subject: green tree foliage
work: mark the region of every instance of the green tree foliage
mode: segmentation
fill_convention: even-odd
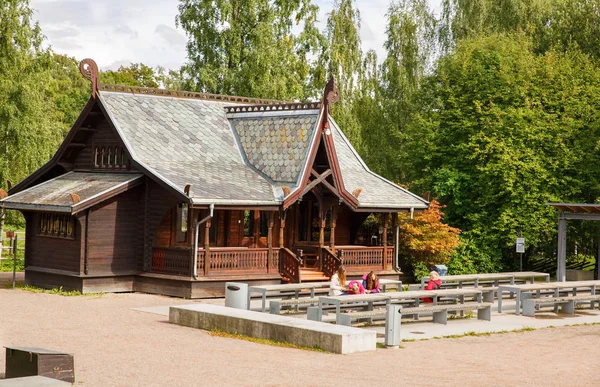
[[[53,58],[50,52],[41,47],[42,37],[39,26],[31,22],[31,10],[26,0],[9,0],[0,2],[0,77],[0,186],[6,189],[6,181],[10,179],[13,183],[21,180],[50,158],[62,138],[62,127],[59,116],[52,103],[52,91],[47,88],[48,83],[52,83],[51,73],[48,69],[53,66]]]
[[[64,136],[75,122],[80,114],[83,108],[90,97],[90,82],[82,76],[79,70],[78,61],[74,58],[59,54],[53,53],[49,68],[50,74],[50,79],[46,86],[48,92],[52,97],[54,104],[56,117],[62,125],[62,130]]]
[[[333,77],[340,91],[340,102],[332,107],[333,116],[355,148],[362,153],[362,131],[360,119],[357,115],[357,94],[361,92],[357,91],[357,82],[362,70],[362,53],[360,45],[360,13],[354,6],[354,0],[336,0],[327,20],[326,36],[327,42],[320,59],[320,65],[327,69],[327,78]],[[370,66],[367,62],[365,69]],[[369,62],[373,63],[372,57]]]
[[[120,66],[118,70],[111,70],[101,71],[99,75],[99,81],[103,83],[145,87],[158,88],[160,81],[160,75],[156,73],[154,69],[141,63],[132,63],[128,66]]]
[[[468,232],[478,249],[502,252],[505,258],[512,262],[515,237],[522,231],[532,249],[541,248],[553,238],[556,226],[556,213],[544,203],[559,201],[594,201],[598,196],[598,146],[596,141],[588,141],[599,136],[600,80],[594,61],[576,50],[565,53],[551,51],[540,57],[533,52],[531,40],[523,35],[493,35],[489,37],[460,40],[454,53],[440,59],[435,75],[428,82],[421,103],[427,106],[415,120],[411,149],[414,169],[421,169],[422,183],[433,188],[435,193],[448,208],[447,215],[450,223]]]
[[[310,57],[318,55],[323,39],[315,25],[318,8],[307,0],[181,0],[177,24],[185,30],[189,38],[187,46],[189,62],[183,67],[188,87],[197,91],[289,100],[313,97],[317,93],[311,87],[314,83],[313,76],[322,77],[323,73],[318,71],[314,72]],[[302,30],[296,35],[292,29],[297,26]]]

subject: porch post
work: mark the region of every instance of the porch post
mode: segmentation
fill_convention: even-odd
[[[267,266],[267,272],[270,273],[272,272],[272,263],[271,265],[273,254],[272,232],[273,226],[273,220],[274,216],[272,211],[271,210],[268,214],[268,228],[267,243],[268,247]]]
[[[399,229],[398,218],[398,214],[399,213],[396,212],[392,213],[392,221],[394,244],[394,248],[393,246],[394,251],[392,263],[392,267],[396,266],[395,269],[399,271],[400,271],[399,267],[397,267],[398,247]]]
[[[337,219],[337,208],[339,207],[334,205],[331,210],[331,220],[330,241],[330,247],[333,253],[335,253],[335,231]]]
[[[208,275],[210,270],[210,234],[211,220],[209,219],[205,224],[204,246],[205,251],[204,264],[204,275]]]
[[[387,244],[387,238],[388,222],[389,214],[387,213],[382,213],[381,216],[382,216],[383,230],[382,240],[383,248],[383,253],[382,266],[385,271],[386,268],[386,263],[388,247]]]
[[[282,211],[284,212],[280,212],[280,224],[279,243],[279,248],[280,248],[284,247],[284,243],[285,225],[286,211]]]
[[[566,233],[567,235],[566,226],[566,220],[563,213],[559,213],[558,238],[558,252],[557,275],[557,281],[562,282],[566,281]]]

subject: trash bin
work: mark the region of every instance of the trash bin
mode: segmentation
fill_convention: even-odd
[[[448,270],[446,265],[435,265],[432,267],[432,271],[436,271],[441,276],[445,276],[448,274]]]
[[[243,309],[248,309],[249,305],[248,294],[248,284],[244,283],[234,282],[227,282],[225,285],[225,306],[234,308]]]

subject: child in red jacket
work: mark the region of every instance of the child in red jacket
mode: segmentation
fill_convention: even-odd
[[[430,274],[430,278],[428,283],[424,290],[437,290],[441,288],[441,281],[439,275],[439,273],[435,271],[431,271]],[[424,298],[426,299],[422,299],[422,301],[427,302],[432,302],[432,298]]]

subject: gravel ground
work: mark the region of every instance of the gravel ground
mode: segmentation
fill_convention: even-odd
[[[182,304],[190,301],[144,294],[109,294],[98,297],[71,297],[0,289],[0,345],[40,347],[68,352],[75,355],[76,385],[91,386],[192,386],[209,385],[312,386],[357,384],[363,385],[407,384],[411,385],[442,384],[447,386],[484,385],[507,385],[586,386],[598,385],[597,360],[600,355],[600,325],[567,327],[476,337],[408,342],[399,350],[379,349],[375,352],[346,355],[337,355],[256,344],[246,341],[212,336],[208,332],[168,324],[166,316],[129,310],[131,308]],[[0,365],[5,363],[5,352],[0,350]]]

